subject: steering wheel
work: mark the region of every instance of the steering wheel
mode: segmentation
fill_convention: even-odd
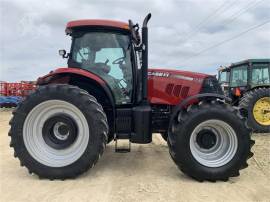
[[[125,57],[121,57],[117,59],[112,62],[112,64],[122,64],[124,61]]]

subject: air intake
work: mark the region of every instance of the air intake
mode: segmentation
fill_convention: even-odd
[[[185,98],[188,96],[189,90],[190,88],[186,86],[183,86],[183,87],[180,85],[175,85],[171,83],[167,85],[165,91],[168,95],[172,95],[176,97],[180,97]]]
[[[165,91],[167,94],[171,95],[173,90],[174,84],[171,84],[171,83],[167,85]]]

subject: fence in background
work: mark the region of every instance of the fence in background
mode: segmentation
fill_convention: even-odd
[[[36,84],[35,86],[34,82],[20,82],[14,83],[4,82],[0,82],[0,108],[4,108],[3,107],[7,108],[16,107],[24,98],[25,97],[36,89]]]
[[[30,93],[36,89],[36,85],[32,82],[20,82],[14,83],[4,82],[0,82],[0,95],[3,96],[17,96],[24,97],[28,95]]]

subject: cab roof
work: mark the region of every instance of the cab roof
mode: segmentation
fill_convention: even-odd
[[[231,67],[241,65],[247,63],[270,63],[270,59],[266,58],[267,59],[247,59],[239,62],[233,63],[228,67]]]
[[[129,30],[129,26],[128,23],[123,22],[119,21],[112,20],[96,19],[83,19],[81,20],[77,20],[68,22],[66,26],[66,31],[75,27],[100,27],[115,28],[120,29]]]

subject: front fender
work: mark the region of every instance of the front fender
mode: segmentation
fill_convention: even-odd
[[[192,96],[188,97],[182,101],[177,105],[174,107],[172,112],[169,124],[170,127],[173,120],[173,119],[177,114],[180,111],[184,108],[190,105],[191,104],[198,102],[198,100],[203,99],[215,99],[217,98],[225,101],[229,103],[231,103],[232,99],[223,95],[212,93],[202,93],[204,94],[199,94]]]

